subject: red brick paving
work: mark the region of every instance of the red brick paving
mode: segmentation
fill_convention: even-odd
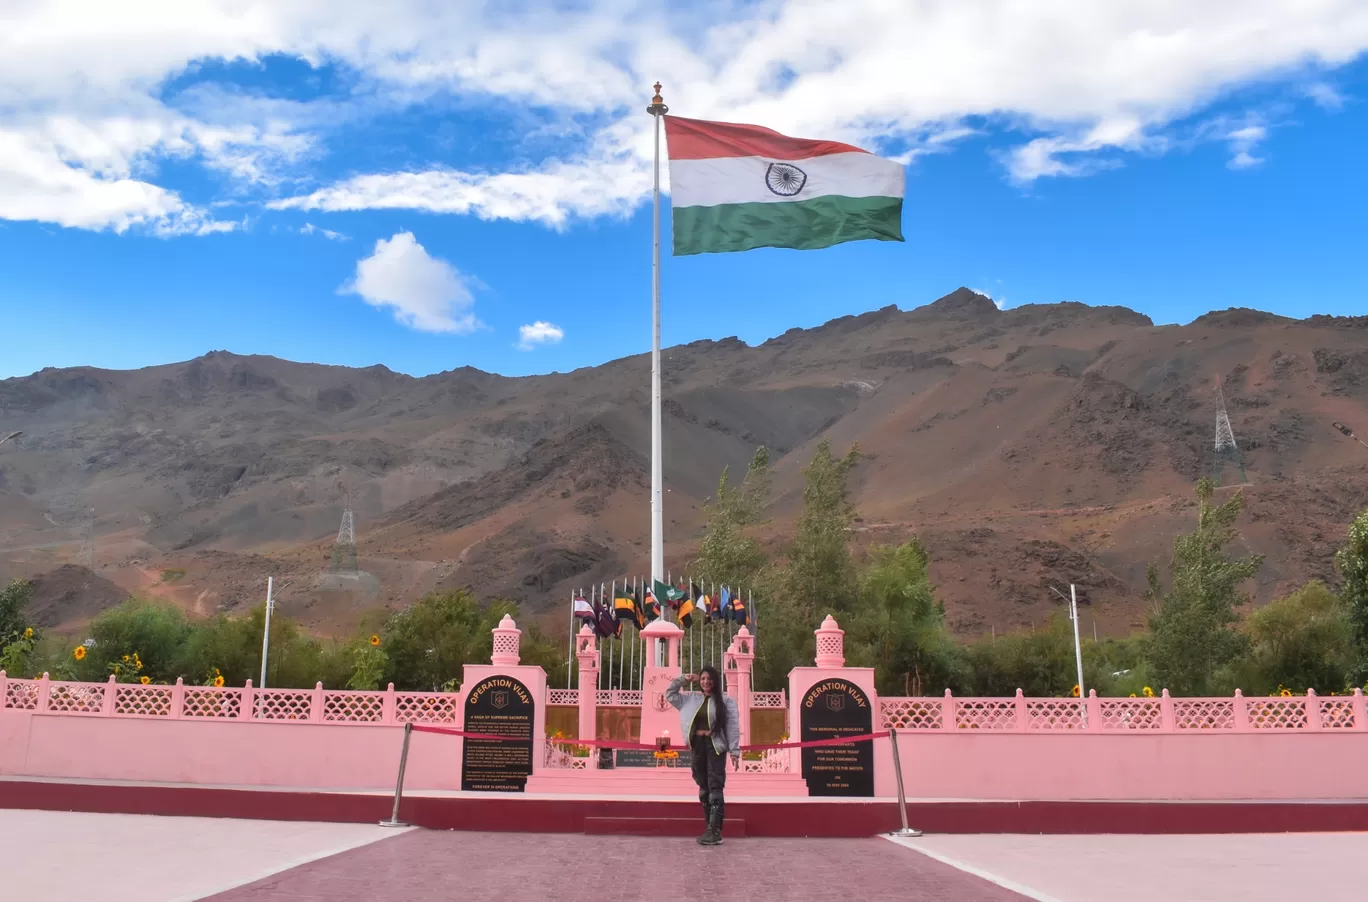
[[[574,835],[449,832],[416,830],[329,858],[322,859],[210,898],[219,902],[356,902],[391,899],[407,902],[516,902],[520,900],[567,902],[622,902],[646,899],[733,900],[748,902],[831,899],[855,902],[1019,902],[1023,897],[882,839],[737,839],[716,848],[701,848],[691,841]]]

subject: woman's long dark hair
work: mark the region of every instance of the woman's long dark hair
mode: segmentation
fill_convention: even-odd
[[[700,671],[700,676],[707,673],[712,677],[713,689],[712,694],[715,699],[714,712],[714,732],[719,730],[725,735],[729,736],[727,719],[728,715],[725,703],[726,699],[721,675],[716,667],[712,665],[705,665]]]

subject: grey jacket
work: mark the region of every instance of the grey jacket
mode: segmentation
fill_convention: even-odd
[[[681,689],[685,683],[685,679],[682,675],[672,680],[665,693],[666,701],[680,711],[682,731],[681,735],[683,744],[688,744],[694,719],[702,705],[705,697],[701,692],[683,693]],[[725,695],[725,706],[727,714],[727,726],[724,736],[719,736],[715,730],[711,737],[714,749],[719,754],[729,754],[733,757],[740,757],[741,751],[738,706],[733,698]]]

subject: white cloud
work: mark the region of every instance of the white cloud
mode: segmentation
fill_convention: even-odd
[[[1226,136],[1231,145],[1234,155],[1227,165],[1234,169],[1241,169],[1254,167],[1264,162],[1263,158],[1254,156],[1252,152],[1267,136],[1267,129],[1259,125],[1249,125],[1233,130]]]
[[[306,222],[304,226],[299,229],[300,233],[306,235],[319,234],[330,240],[339,241],[344,241],[349,240],[349,236],[338,232],[315,226],[313,223]]]
[[[995,297],[988,292],[980,289],[969,289],[972,291],[991,300],[998,310],[1005,310],[1007,300],[1005,296],[999,297]]]
[[[533,323],[522,325],[519,330],[519,341],[516,348],[525,351],[530,351],[537,347],[559,343],[564,337],[564,331],[561,327],[546,321],[537,321]]]
[[[1330,85],[1323,82],[1318,82],[1310,86],[1307,90],[1307,95],[1319,106],[1326,110],[1337,111],[1343,107],[1345,103],[1344,97]]]
[[[397,321],[416,330],[428,332],[464,334],[474,331],[479,325],[473,311],[474,297],[465,277],[448,262],[431,256],[410,232],[400,232],[388,239],[379,239],[371,256],[358,260],[354,278],[342,287],[342,292],[359,294],[370,306],[391,308]]]
[[[903,160],[945,147],[975,131],[1017,136],[1002,158],[1008,177],[1023,183],[1050,176],[1078,176],[1123,163],[1127,153],[1162,153],[1174,147],[1173,129],[1254,80],[1293,79],[1328,109],[1339,95],[1317,80],[1368,50],[1368,5],[1359,0],[1205,0],[1199,3],[1098,0],[925,0],[915,4],[873,0],[776,0],[662,5],[644,0],[526,0],[517,4],[284,0],[247,5],[240,0],[14,0],[0,5],[0,150],[0,179],[0,217],[123,230],[137,225],[169,234],[220,229],[201,208],[164,183],[158,164],[171,157],[211,168],[232,178],[229,192],[262,199],[298,193],[280,205],[307,209],[414,209],[563,225],[577,217],[628,214],[650,191],[651,124],[643,109],[649,82],[660,77],[676,114],[758,122],[791,134],[849,139]],[[364,116],[452,98],[543,123],[542,138],[563,133],[562,147],[482,169],[454,160],[403,160],[381,172],[362,172],[320,188],[291,188],[300,164],[323,155],[341,122],[351,138],[364,134]],[[275,55],[340,69],[339,87],[316,101],[284,101],[248,91],[201,84],[178,93],[173,80],[209,61],[259,61]],[[1231,161],[1257,160],[1251,145]]]

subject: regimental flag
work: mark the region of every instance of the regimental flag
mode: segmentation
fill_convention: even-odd
[[[729,619],[739,625],[746,625],[748,617],[747,607],[744,599],[739,593],[730,601],[730,614]]]
[[[618,621],[627,621],[637,623],[639,616],[636,601],[630,591],[624,587],[614,591],[614,603],[615,616]]]
[[[670,604],[672,608],[679,608],[678,603],[687,597],[687,593],[680,589],[669,585],[659,580],[655,580],[653,590],[656,598],[664,601]]]
[[[645,591],[645,596],[642,607],[646,622],[649,623],[661,618],[662,614],[662,608],[660,603],[648,587]]]
[[[596,613],[588,601],[581,594],[573,599],[573,615],[577,618],[583,620],[591,625],[596,621]]]
[[[731,596],[728,588],[723,587],[719,593],[716,615],[716,619],[726,621],[730,619],[731,607]]]
[[[594,605],[595,609],[595,631],[600,639],[618,635],[620,631],[620,625],[616,621],[612,607],[604,603],[600,600],[596,600]]]
[[[760,126],[666,116],[664,121],[669,160],[674,255],[740,251],[761,247],[816,249],[854,240],[902,241],[901,217],[904,188],[904,166],[843,142],[791,138]]]
[[[677,610],[678,623],[683,627],[688,628],[692,626],[695,610],[695,606],[693,601],[686,596],[678,605]]]

